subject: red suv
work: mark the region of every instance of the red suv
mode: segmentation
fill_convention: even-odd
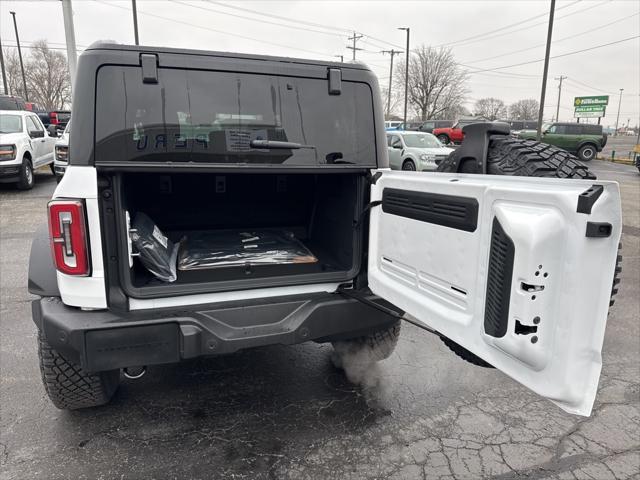
[[[445,144],[453,143],[457,144],[461,143],[464,137],[462,130],[463,127],[470,124],[479,122],[483,120],[469,119],[471,120],[460,120],[456,122],[453,126],[445,128],[433,128],[432,134],[436,136],[441,143]]]

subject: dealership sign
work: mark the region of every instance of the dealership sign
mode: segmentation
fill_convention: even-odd
[[[574,97],[574,107],[589,106],[604,106],[608,105],[609,98],[608,94],[603,96],[596,96]]]
[[[589,96],[587,97],[575,97],[574,101],[575,111],[575,118],[597,118],[605,116],[606,105],[608,105],[609,96]]]

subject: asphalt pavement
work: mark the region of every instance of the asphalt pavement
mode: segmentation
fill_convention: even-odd
[[[41,384],[36,352],[36,329],[29,314],[31,297],[26,290],[28,257],[32,234],[46,220],[45,206],[56,184],[48,171],[37,172],[35,189],[25,193],[0,184],[0,478],[23,479],[253,478],[349,479],[372,478],[440,479],[513,478],[558,479],[605,479],[640,478],[640,200],[640,176],[634,167],[594,161],[590,167],[600,178],[620,181],[623,200],[623,268],[621,289],[609,316],[603,355],[603,372],[593,414],[588,418],[567,414],[497,371],[473,366],[455,357],[435,336],[405,323],[397,350],[378,367],[379,387],[367,392],[349,383],[330,363],[331,346],[309,343],[291,347],[275,346],[175,365],[151,367],[141,380],[124,380],[110,405],[96,409],[72,412],[56,410],[47,399]]]

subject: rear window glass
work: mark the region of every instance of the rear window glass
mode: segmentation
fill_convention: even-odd
[[[163,69],[158,70],[158,84],[143,84],[140,67],[102,67],[98,75],[96,109],[96,163],[130,161],[283,164],[297,166],[325,164],[347,164],[376,165],[376,158],[372,94],[368,84],[343,81],[341,95],[329,95],[327,80],[227,72]],[[263,149],[250,147],[251,140],[266,140],[302,144],[304,148]]]
[[[594,135],[598,135],[602,134],[602,125],[593,125],[585,124],[580,126],[582,130],[581,133],[585,134]]]

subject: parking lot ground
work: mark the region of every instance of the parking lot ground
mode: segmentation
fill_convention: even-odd
[[[367,392],[350,384],[330,363],[331,346],[310,343],[291,347],[269,347],[177,365],[152,367],[140,381],[124,380],[110,405],[92,411],[60,412],[50,404],[41,385],[36,354],[36,329],[30,317],[30,297],[25,288],[31,235],[45,219],[45,206],[56,184],[48,173],[37,173],[35,190],[23,193],[0,185],[1,308],[0,313],[0,470],[2,479],[24,479],[253,478],[358,479],[364,478],[447,479],[505,478],[564,479],[605,479],[640,478],[640,204],[640,176],[634,167],[595,161],[590,166],[600,179],[620,181],[624,211],[622,284],[615,305],[610,311],[603,354],[603,370],[594,412],[587,418],[570,415],[531,393],[501,373],[468,364],[454,356],[435,336],[405,323],[396,353],[378,366],[379,386]]]

